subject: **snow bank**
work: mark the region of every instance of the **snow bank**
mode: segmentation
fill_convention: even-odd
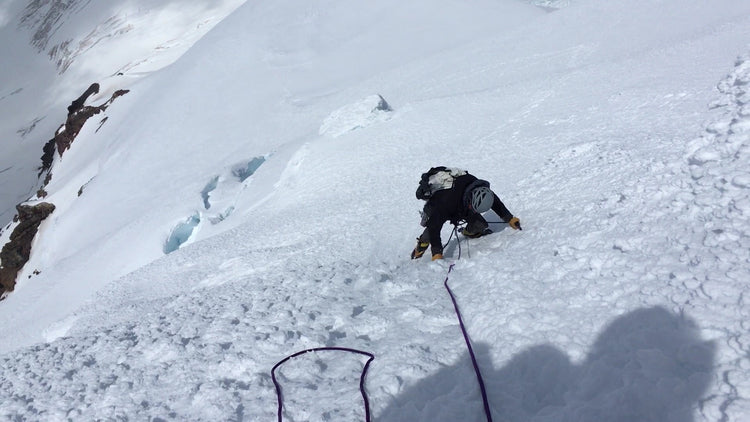
[[[372,95],[356,103],[342,107],[332,112],[324,121],[319,130],[319,134],[335,137],[341,136],[347,132],[367,127],[376,123],[388,120],[392,111],[390,105],[379,95]]]

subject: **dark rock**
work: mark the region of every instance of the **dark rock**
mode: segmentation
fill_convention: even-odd
[[[32,206],[19,204],[16,208],[18,212],[17,217],[19,223],[10,235],[10,241],[1,248],[0,253],[0,294],[13,290],[18,273],[29,259],[31,251],[31,245],[41,223],[45,219],[54,211],[55,207],[52,203],[43,202]]]
[[[388,112],[393,111],[391,107],[384,98],[380,95],[378,95],[379,99],[378,105],[372,110],[375,111],[386,111]]]
[[[65,151],[70,148],[70,146],[88,119],[101,111],[99,107],[86,106],[73,113],[68,115],[65,125],[59,130],[54,139],[58,154],[62,156]]]
[[[69,115],[77,112],[82,109],[85,103],[89,96],[96,94],[98,94],[100,87],[98,83],[93,83],[84,93],[71,103],[71,104],[68,108]]]
[[[54,211],[55,206],[50,203],[43,202],[33,206],[20,204],[16,207],[18,212],[12,221],[18,224],[10,235],[10,241],[0,249],[0,301],[3,294],[14,289],[18,273],[23,267],[30,257],[32,242],[42,221]],[[109,100],[98,106],[86,106],[85,102],[90,96],[99,92],[100,87],[98,83],[94,83],[78,98],[72,102],[68,109],[68,115],[66,121],[57,131],[54,138],[48,141],[43,148],[42,164],[38,177],[47,172],[43,185],[37,192],[39,198],[45,197],[47,193],[44,188],[50,181],[52,176],[50,172],[56,149],[60,157],[69,148],[89,118],[107,109],[115,99],[129,92],[129,90],[119,90],[112,94]]]
[[[82,105],[73,112],[68,114],[66,122],[58,131],[54,139],[58,154],[62,156],[64,152],[68,149],[81,130],[88,119],[97,114],[106,110],[116,98],[129,92],[129,90],[117,90],[110,98],[107,102],[99,106],[84,106]],[[95,85],[98,93],[98,84],[93,84],[79,99],[83,98]],[[77,104],[77,99],[69,108],[69,112],[73,106]]]
[[[39,169],[38,178],[46,171],[50,169],[54,158],[55,146],[55,139],[53,138],[47,142],[43,148],[43,154],[41,158],[42,162],[42,166]]]

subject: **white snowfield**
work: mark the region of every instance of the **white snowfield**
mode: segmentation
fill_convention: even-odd
[[[67,106],[93,82],[101,83],[100,93],[90,99],[98,106],[127,80],[139,79],[173,62],[216,24],[246,0],[216,0],[178,4],[169,0],[146,0],[115,2],[81,0],[53,1],[3,0],[0,6],[0,55],[3,59],[0,69],[0,136],[3,140],[0,162],[0,225],[8,224],[15,212],[15,205],[33,195],[38,187],[35,178],[40,163],[41,147],[65,120]]]
[[[143,78],[107,110],[108,121],[99,129],[88,124],[67,154],[55,162],[47,199],[58,207],[43,224],[16,290],[0,303],[0,417],[9,420],[117,420],[276,421],[277,399],[270,369],[287,356],[307,348],[346,347],[374,354],[364,383],[374,421],[486,421],[476,377],[444,282],[446,277],[457,298],[485,381],[493,421],[750,421],[750,69],[750,1],[656,0],[576,1],[554,12],[511,1],[390,0],[358,3],[316,0],[303,5],[290,1],[246,2],[170,66]],[[488,181],[524,228],[515,232],[489,212],[493,235],[473,240],[450,238],[442,261],[408,259],[419,228],[420,202],[413,198],[420,174],[436,164],[462,168]],[[367,357],[341,351],[320,351],[289,360],[276,373],[283,391],[283,421],[358,421],[366,417],[358,385]],[[376,110],[378,94],[389,103],[391,111]],[[448,242],[453,226],[444,226],[442,242]]]

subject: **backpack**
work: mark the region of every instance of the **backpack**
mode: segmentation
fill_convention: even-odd
[[[441,166],[432,168],[427,172],[422,174],[416,193],[416,198],[422,200],[429,200],[435,192],[445,189],[449,189],[453,187],[454,179],[467,173],[466,171],[459,169]]]

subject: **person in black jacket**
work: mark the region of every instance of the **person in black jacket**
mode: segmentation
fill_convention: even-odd
[[[462,170],[438,167],[425,174],[429,176],[433,170],[440,169],[450,175],[442,177],[451,181],[431,192],[426,195],[421,191],[425,189],[421,184],[417,192],[417,197],[423,199],[428,196],[427,202],[424,206],[421,225],[425,228],[423,232],[417,239],[417,245],[411,253],[411,259],[421,258],[429,246],[431,246],[432,260],[442,259],[443,249],[441,238],[441,230],[445,222],[449,221],[456,226],[461,220],[467,223],[461,234],[471,238],[475,238],[491,233],[487,222],[481,214],[491,209],[512,228],[516,230],[521,230],[520,220],[512,214],[497,196],[489,187],[489,182],[480,179]]]

